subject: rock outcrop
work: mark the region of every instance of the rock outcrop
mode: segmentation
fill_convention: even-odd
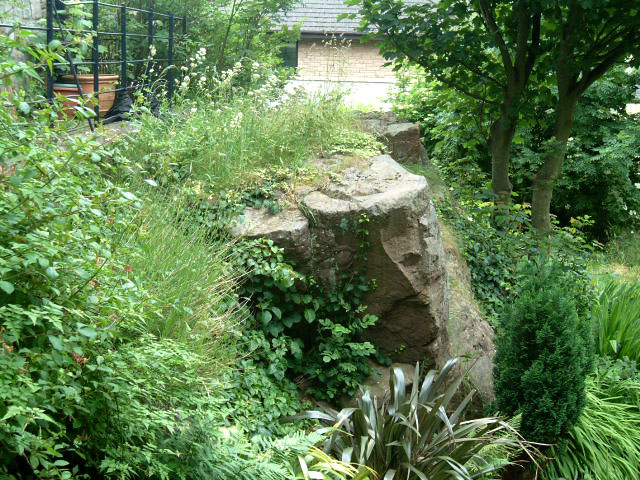
[[[454,236],[445,226],[441,226],[446,258],[446,267],[450,281],[449,298],[450,312],[448,326],[450,345],[450,355],[455,356],[471,356],[470,361],[475,362],[469,373],[468,379],[471,387],[475,388],[478,392],[480,403],[486,404],[494,400],[492,373],[495,348],[493,341],[493,329],[484,319],[475,301],[471,287],[470,272],[460,252]],[[478,414],[483,409],[478,404]]]
[[[449,356],[447,329],[448,310],[447,279],[444,254],[435,211],[425,177],[411,174],[389,156],[383,155],[370,159],[366,164],[346,168],[321,187],[304,187],[296,191],[296,204],[275,215],[271,215],[265,210],[248,209],[234,227],[236,235],[249,238],[268,237],[285,249],[286,258],[295,261],[298,267],[313,275],[329,288],[335,285],[340,272],[352,268],[359,241],[355,232],[362,214],[367,215],[370,246],[367,251],[368,276],[376,280],[377,286],[365,299],[369,312],[380,317],[377,325],[368,330],[368,337],[382,352],[398,362],[426,361],[425,366],[441,365]]]
[[[384,113],[368,113],[361,116],[364,129],[375,135],[379,141],[386,145],[392,157],[396,160],[401,162],[420,163],[426,163],[428,160],[427,154],[422,144],[419,125],[411,123],[389,112]]]

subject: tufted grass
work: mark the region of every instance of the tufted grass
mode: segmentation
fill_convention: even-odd
[[[245,182],[257,171],[270,168],[277,168],[295,171],[309,158],[332,154],[344,147],[340,144],[357,136],[355,115],[343,106],[342,96],[334,92],[310,94],[299,92],[276,102],[254,96],[242,95],[216,103],[205,100],[190,100],[160,118],[149,115],[142,115],[140,129],[126,141],[125,153],[128,157],[138,159],[151,175],[166,183],[188,179],[203,183],[213,192],[233,188]]]

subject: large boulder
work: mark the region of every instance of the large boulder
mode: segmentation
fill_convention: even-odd
[[[346,168],[322,186],[301,188],[296,191],[296,200],[275,216],[263,209],[248,209],[234,227],[236,235],[248,238],[267,237],[283,248],[287,259],[294,261],[299,268],[313,275],[328,288],[335,286],[339,273],[351,269],[360,241],[356,233],[359,219],[365,214],[368,218],[369,243],[366,264],[369,277],[376,280],[377,286],[365,299],[369,312],[380,317],[377,325],[368,330],[368,337],[382,352],[398,362],[426,361],[425,366],[441,365],[449,356],[447,328],[448,310],[447,279],[444,254],[435,211],[425,177],[411,174],[389,156],[383,155],[371,159],[363,164]]]
[[[480,402],[477,402],[477,413],[481,413],[482,404],[487,404],[495,399],[493,389],[492,373],[495,348],[493,341],[494,333],[493,328],[488,324],[475,300],[471,285],[470,272],[457,244],[457,240],[451,231],[445,226],[441,225],[442,234],[446,258],[446,267],[450,281],[449,298],[450,313],[448,327],[450,343],[450,355],[455,356],[468,356],[473,365],[467,380],[471,387],[477,390]]]
[[[361,116],[364,129],[369,132],[375,135],[379,141],[386,145],[392,157],[396,160],[401,162],[418,163],[426,163],[428,160],[426,152],[422,144],[420,129],[417,124],[408,122],[390,112],[380,113],[366,113]]]

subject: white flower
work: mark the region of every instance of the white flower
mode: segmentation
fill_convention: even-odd
[[[205,76],[201,76],[200,79],[200,81],[204,83],[205,81],[206,83],[206,78]]]
[[[640,183],[635,183],[634,186],[638,189],[640,189]]]
[[[183,71],[187,71],[188,69],[188,67],[184,66],[182,66],[181,69]]]
[[[193,114],[195,114],[197,112],[197,108],[195,107],[194,107],[190,109],[190,113]]]

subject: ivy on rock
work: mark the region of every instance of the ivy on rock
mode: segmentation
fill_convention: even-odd
[[[367,280],[364,262],[368,245],[367,218],[361,217],[358,224],[357,233],[360,239],[360,248],[356,258],[361,266],[351,271],[339,274],[336,289],[328,290],[312,276],[301,273],[284,260],[283,250],[275,245],[272,240],[262,239],[240,242],[237,260],[240,269],[249,273],[239,292],[239,298],[246,303],[254,329],[261,331],[270,342],[272,349],[264,352],[263,359],[268,363],[276,351],[286,350],[286,370],[309,383],[308,391],[317,398],[331,399],[344,395],[352,395],[369,373],[369,357],[377,352],[370,342],[362,340],[364,331],[376,323],[377,317],[366,313],[362,298],[374,286]]]

